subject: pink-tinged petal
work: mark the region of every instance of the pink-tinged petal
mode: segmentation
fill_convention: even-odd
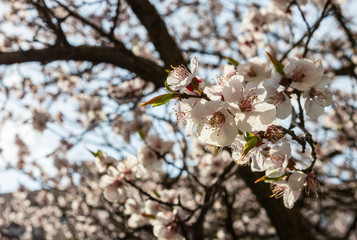
[[[187,119],[186,122],[186,130],[185,132],[187,137],[189,137],[193,134],[192,133],[195,126],[194,122],[190,119]]]
[[[248,132],[252,131],[252,126],[254,123],[258,123],[257,118],[254,116],[251,117],[251,114],[247,114],[239,113],[240,114],[236,114],[237,122],[238,129],[244,132]]]
[[[216,143],[213,145],[223,146],[227,146],[231,145],[238,133],[238,130],[235,125],[233,119],[230,124],[224,124],[221,129],[218,135],[216,132],[211,133],[211,139],[213,143]]]
[[[270,178],[277,178],[282,176],[285,172],[285,168],[281,167],[282,168],[271,169],[266,170],[265,175]]]
[[[313,87],[316,88],[322,88],[328,85],[332,82],[332,78],[327,76],[323,76],[319,82]]]
[[[258,150],[253,149],[251,155],[251,169],[254,173],[255,172],[265,171],[266,169],[265,164],[266,166],[265,157],[261,154],[262,153]]]
[[[120,174],[117,168],[112,166],[111,165],[108,169],[108,175],[113,177],[116,178],[120,175]]]
[[[289,187],[293,190],[299,190],[304,186],[306,177],[307,175],[305,173],[301,172],[294,172],[289,178],[288,183]]]
[[[206,100],[202,100],[196,104],[192,109],[191,111],[191,115],[192,121],[196,123],[197,124],[201,124],[206,118],[208,116],[212,114],[221,106],[222,106],[223,102],[217,101],[211,101],[207,102]]]

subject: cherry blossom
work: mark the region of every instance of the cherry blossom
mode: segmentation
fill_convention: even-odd
[[[111,202],[115,202],[122,201],[126,198],[126,190],[124,185],[125,185],[124,181],[122,180],[119,172],[115,167],[111,166],[108,170],[108,174],[102,176],[99,184],[100,188],[104,189],[103,194],[106,199]]]
[[[244,80],[250,82],[262,82],[266,77],[265,67],[261,60],[260,59],[255,57],[256,58],[251,58],[250,60],[245,63],[241,63],[238,67],[238,73],[244,76]]]
[[[227,110],[228,106],[226,103],[219,101],[212,101],[200,100],[192,109],[191,113],[192,121],[197,125],[196,132],[198,139],[204,143],[219,146],[227,146],[231,144],[236,136],[238,131],[235,121],[231,113]]]
[[[154,225],[153,226],[153,232],[156,237],[161,240],[181,240],[185,239],[179,234],[179,226],[177,222],[177,211],[175,210],[172,212],[158,212],[156,216],[156,220]]]
[[[169,75],[167,79],[167,83],[169,86],[173,91],[177,91],[188,86],[195,77],[197,73],[198,69],[198,59],[199,58],[195,57],[191,59],[190,67],[191,73],[186,67],[182,66],[179,66],[173,69]]]
[[[308,90],[315,85],[320,81],[324,70],[322,64],[320,60],[314,61],[307,59],[290,59],[288,64],[284,68],[284,72],[287,78],[291,78],[292,81],[290,86],[298,90],[303,91]]]
[[[267,97],[266,101],[271,104],[272,104],[276,107],[277,115],[278,118],[283,119],[287,118],[291,113],[292,111],[292,107],[290,97],[285,93],[285,89],[283,90],[278,89],[281,87],[279,83],[282,79],[282,76],[275,71],[273,71],[271,77],[262,84],[265,88],[267,92]]]
[[[271,104],[264,102],[266,95],[266,91],[264,87],[260,84],[250,82],[245,85],[242,81],[243,79],[240,75],[236,75],[231,78],[229,82],[228,81],[223,90],[223,94],[225,101],[227,101],[231,107],[230,109],[234,115],[239,129],[243,131],[254,131],[265,130],[268,126],[268,125],[272,124],[276,117],[276,108]]]
[[[332,95],[331,90],[325,85],[328,85],[331,81],[331,79],[327,77],[323,77],[319,83],[318,83],[310,89],[304,92],[303,97],[307,98],[306,99],[305,106],[306,114],[312,118],[316,118],[323,114],[324,110],[324,108],[332,104]]]
[[[291,209],[300,196],[302,187],[305,185],[306,174],[305,174],[301,172],[293,172],[289,177],[288,181],[284,180],[280,180],[272,182],[272,187],[273,195],[271,195],[277,198],[282,197],[283,197],[284,206],[290,209]]]

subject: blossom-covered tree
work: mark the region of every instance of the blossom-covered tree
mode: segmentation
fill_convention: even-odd
[[[355,2],[346,0],[195,1],[121,0],[5,0],[0,3],[1,126],[6,143],[13,141],[17,156],[8,158],[9,146],[1,139],[2,175],[14,170],[27,179],[14,192],[0,195],[0,239],[351,239],[357,238],[356,190],[357,176],[357,96],[356,91],[357,67]],[[29,140],[24,129],[37,133]],[[0,183],[0,189],[12,180]],[[35,183],[37,187],[30,187],[29,183]]]

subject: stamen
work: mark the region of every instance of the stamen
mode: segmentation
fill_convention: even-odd
[[[304,69],[300,67],[296,67],[296,69],[294,69],[292,77],[291,77],[294,82],[302,82],[304,77],[305,77],[305,73]]]
[[[246,96],[241,99],[238,103],[238,105],[241,111],[244,112],[250,112],[252,111],[257,99],[257,95],[251,92]]]
[[[213,114],[209,120],[210,125],[213,127],[221,127],[225,122],[225,118],[224,114],[218,111],[218,112],[213,113]]]
[[[285,192],[287,189],[287,187],[285,186],[275,184],[271,184],[270,187],[273,193],[270,197],[275,197],[277,199],[283,196]]]
[[[171,71],[170,76],[174,78],[182,81],[183,80],[189,76],[191,74],[184,65],[181,65],[177,67],[172,67],[173,69],[173,71]]]

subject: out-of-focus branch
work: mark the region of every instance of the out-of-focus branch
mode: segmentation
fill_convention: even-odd
[[[89,26],[95,30],[99,34],[105,38],[106,38],[117,46],[122,47],[124,46],[122,42],[115,38],[114,34],[110,33],[107,33],[105,30],[93,23],[89,20],[83,17],[79,14],[73,11],[67,6],[66,5],[61,3],[58,1],[56,1],[57,3],[67,11],[68,11],[69,15],[79,20],[84,24]]]
[[[357,47],[356,46],[356,41],[351,30],[350,29],[347,25],[346,22],[346,20],[342,14],[341,11],[340,7],[337,5],[333,5],[334,15],[335,16],[337,20],[340,24],[344,31],[347,37],[353,48]]]
[[[126,49],[111,47],[96,47],[90,46],[64,47],[58,46],[54,47],[36,50],[20,51],[16,52],[0,53],[0,65],[6,65],[18,63],[31,62],[35,61],[43,63],[46,63],[59,60],[65,60],[88,61],[95,63],[109,63],[134,73],[145,80],[154,83],[156,89],[162,87],[167,75],[164,68],[144,58],[134,55],[133,53]]]
[[[55,23],[52,20],[53,16],[51,16],[51,12],[49,8],[47,6],[45,2],[46,1],[40,0],[38,1],[32,1],[32,3],[38,11],[39,13],[39,15],[48,26],[55,34],[57,38],[56,41],[56,45],[61,44],[68,46],[69,44],[67,41],[66,37],[61,27],[59,22]]]
[[[176,66],[187,63],[182,54],[182,51],[178,47],[172,36],[168,32],[167,28],[164,22],[161,18],[156,9],[149,1],[145,0],[128,0],[127,2],[131,7],[133,11],[147,30],[150,39],[154,45],[164,63],[166,68],[170,68],[171,65]]]

